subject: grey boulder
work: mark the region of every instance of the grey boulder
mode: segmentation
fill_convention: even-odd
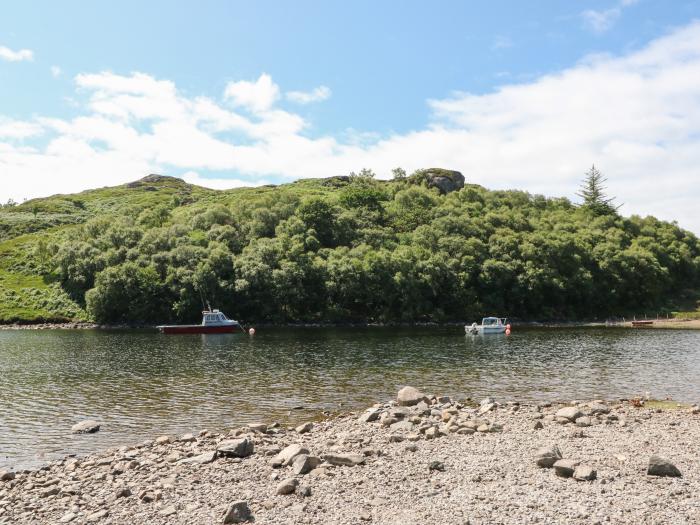
[[[100,430],[100,424],[93,420],[86,420],[80,422],[76,424],[71,427],[71,432],[77,434],[94,433]]]
[[[649,460],[647,474],[652,476],[675,477],[681,477],[682,475],[679,469],[669,461],[653,454]]]
[[[254,442],[247,437],[245,438],[241,438],[223,441],[217,447],[217,453],[222,456],[243,458],[252,455],[254,452]]]

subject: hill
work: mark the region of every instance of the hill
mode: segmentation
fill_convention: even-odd
[[[472,320],[484,314],[508,315],[515,318],[572,320],[671,309],[700,287],[700,244],[696,236],[676,225],[649,217],[628,217],[576,205],[563,198],[548,198],[519,191],[493,191],[467,183],[459,172],[431,169],[389,181],[376,181],[368,171],[348,176],[303,180],[284,185],[219,191],[194,186],[172,177],[152,175],[126,185],[40,199],[0,208],[0,322],[94,320],[105,323],[184,321],[198,320],[203,299],[246,321],[293,322],[298,321],[363,322]]]

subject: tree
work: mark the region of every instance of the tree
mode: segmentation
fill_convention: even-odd
[[[592,211],[597,215],[602,215],[615,213],[619,207],[612,204],[614,197],[608,198],[604,191],[605,190],[604,183],[608,180],[592,165],[591,169],[587,172],[581,186],[581,190],[576,194],[584,200],[582,206]]]
[[[397,168],[392,169],[392,173],[394,181],[395,180],[405,180],[407,176],[407,175],[406,171],[402,168],[401,167],[397,167]]]

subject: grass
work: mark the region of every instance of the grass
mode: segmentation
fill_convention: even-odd
[[[644,408],[650,409],[673,410],[678,410],[689,409],[691,405],[682,403],[672,400],[663,400],[651,399],[644,402]]]

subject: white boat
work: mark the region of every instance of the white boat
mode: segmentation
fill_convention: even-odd
[[[506,331],[510,332],[510,325],[506,323],[508,318],[484,317],[480,326],[475,323],[471,325],[465,325],[465,333],[477,335],[478,334],[499,334],[506,333]]]

